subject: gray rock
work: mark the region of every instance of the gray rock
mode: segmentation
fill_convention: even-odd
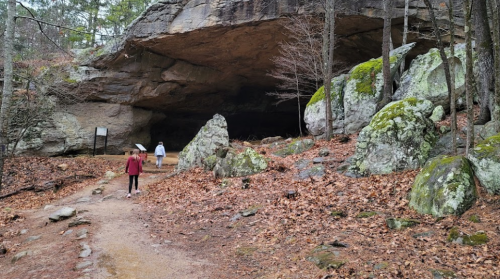
[[[330,150],[327,148],[323,148],[319,151],[318,155],[321,157],[325,157],[330,155]]]
[[[479,140],[485,140],[485,139],[495,135],[500,132],[499,127],[500,129],[500,123],[498,123],[494,121],[490,121],[484,125],[479,131]]]
[[[80,237],[85,235],[86,236],[88,232],[89,231],[85,228],[80,230],[76,233],[77,238],[78,237]]]
[[[255,174],[264,171],[267,167],[267,161],[265,157],[259,154],[254,150],[250,148],[246,148],[244,152],[238,153],[232,149],[227,152],[223,158],[217,157],[215,166],[213,170],[215,177],[234,177],[245,176]]]
[[[452,134],[450,133],[446,133],[448,134],[443,135],[436,143],[432,149],[429,154],[429,158],[433,158],[439,155],[452,155],[452,147],[451,149],[452,141]],[[466,144],[465,140],[458,136],[457,135],[456,140],[457,148],[465,148]]]
[[[432,113],[432,115],[428,118],[434,122],[438,122],[444,119],[445,115],[445,113],[444,108],[440,105],[436,107],[435,108]]]
[[[50,220],[56,222],[60,220],[68,218],[73,216],[76,215],[76,209],[68,207],[64,207],[51,214],[49,217]]]
[[[311,161],[309,160],[303,159],[301,159],[294,164],[296,168],[300,170],[304,169],[310,165]]]
[[[322,165],[317,165],[313,167],[299,172],[298,177],[300,179],[306,179],[313,176],[320,177],[324,176],[325,174],[325,167]]]
[[[23,235],[27,233],[28,233],[28,229],[23,229],[20,231],[21,235]]]
[[[203,126],[194,138],[178,155],[179,158],[177,166],[177,170],[187,170],[196,166],[203,167],[203,159],[215,154],[216,149],[229,146],[229,139],[226,120],[223,116],[217,114]]]
[[[486,189],[489,194],[500,194],[500,134],[490,137],[485,140],[479,142],[469,153],[468,158],[472,165],[473,170],[481,185]]]
[[[74,231],[72,230],[68,230],[64,232],[63,236],[65,236],[69,235]]]
[[[306,123],[306,127],[310,134],[317,138],[323,138],[325,135],[326,120],[325,119],[326,106],[324,101],[325,97],[324,86],[315,93],[307,105],[304,114],[304,122]],[[344,129],[344,108],[343,99],[345,84],[348,76],[344,74],[337,77],[334,77],[331,82],[331,90],[330,92],[332,117],[335,121],[333,122],[332,129],[333,133],[343,133]]]
[[[374,114],[377,113],[377,104],[382,97],[383,89],[382,57],[361,64],[353,68],[349,73],[349,78],[345,87],[343,100],[344,108],[345,120],[342,121],[345,123],[345,133],[350,134],[358,132],[364,127],[369,124]],[[416,44],[412,43],[400,47],[390,52],[391,68],[391,77],[393,78],[397,71],[401,63],[405,58],[407,54]]]
[[[412,219],[400,218],[387,218],[386,221],[387,226],[391,229],[399,230],[400,229],[416,226],[416,225],[420,224],[420,221]]]
[[[274,154],[281,157],[284,157],[295,154],[299,154],[308,150],[312,148],[314,144],[314,141],[310,139],[305,139],[303,140],[296,140],[291,142],[283,148],[276,151]]]
[[[355,159],[348,171],[362,175],[375,174],[384,174],[407,169],[415,169],[420,167],[427,161],[430,151],[437,140],[437,136],[434,123],[428,119],[434,108],[431,101],[413,98],[403,100],[390,103],[375,115],[369,125],[362,130],[359,135],[355,153]]]
[[[401,100],[410,97],[424,98],[431,101],[436,106],[442,105],[445,110],[449,110],[449,104],[447,87],[445,79],[445,75],[441,58],[438,49],[433,48],[427,53],[416,57],[411,63],[410,68],[402,74],[400,86],[396,91],[392,100]],[[457,106],[463,106],[465,103],[464,95],[465,91],[465,44],[460,44],[455,46],[455,79],[456,93],[458,97],[457,102]],[[450,50],[446,49],[447,56],[450,57]]]
[[[80,203],[87,203],[91,201],[93,199],[90,197],[83,197],[79,199],[75,202]]]
[[[452,157],[441,155],[427,162],[415,179],[410,195],[409,206],[422,214],[432,214],[433,216],[440,217],[447,215],[461,215],[473,205],[477,197],[474,179],[472,170],[466,158],[459,156]]]
[[[270,144],[280,141],[281,141],[284,139],[280,136],[276,136],[274,137],[268,137],[261,140],[261,144]]]
[[[18,253],[13,257],[11,261],[12,263],[16,263],[18,261],[22,258],[29,255],[32,255],[32,251],[28,250],[27,251],[23,251]]]
[[[39,239],[42,237],[39,235],[37,236],[31,236],[27,238],[24,242],[31,242]]]
[[[76,219],[68,224],[68,227],[73,227],[85,224],[91,224],[91,221],[83,218],[84,217],[80,217]]]
[[[254,208],[251,208],[244,210],[240,212],[241,216],[246,217],[252,216],[256,214],[258,212],[258,208],[256,207],[252,207]]]
[[[85,262],[78,263],[75,267],[76,270],[79,270],[84,269],[92,265],[92,262],[90,261],[83,261]]]
[[[79,258],[83,258],[88,257],[91,255],[92,251],[89,245],[85,243],[81,243],[81,250],[79,256]]]
[[[315,157],[317,158],[313,158],[313,164],[319,164],[325,162],[325,158],[321,157]]]

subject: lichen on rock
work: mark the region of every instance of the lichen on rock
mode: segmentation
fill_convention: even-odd
[[[490,137],[485,140],[478,143],[470,152],[467,158],[468,158],[472,165],[473,170],[481,184],[490,194],[500,194],[500,133]]]
[[[422,214],[431,214],[437,217],[441,217],[445,215],[461,215],[473,205],[477,196],[472,170],[466,158],[462,156],[448,156],[442,155],[428,161],[422,169],[415,179],[410,195],[409,206]]]
[[[235,150],[231,149],[226,153],[224,157],[216,157],[216,163],[213,169],[215,177],[236,177],[250,175],[264,171],[267,167],[267,159],[263,156],[251,148],[247,148],[244,152],[238,153],[237,154]]]
[[[390,103],[386,106],[374,116],[369,125],[364,128],[359,135],[353,162],[350,168],[350,172],[361,175],[376,174],[384,174],[407,169],[414,169],[423,165],[428,158],[429,153],[437,139],[434,123],[428,118],[432,112],[434,107],[430,101],[416,98],[409,98],[404,100]]]

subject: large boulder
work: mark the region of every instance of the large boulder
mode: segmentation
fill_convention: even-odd
[[[401,100],[410,97],[414,97],[427,99],[433,102],[435,106],[442,106],[448,111],[450,106],[448,96],[448,92],[443,63],[438,49],[434,48],[425,54],[420,55],[413,59],[408,70],[404,72],[401,78],[400,86],[395,93],[393,97],[394,100]],[[455,46],[455,54],[453,60],[455,63],[455,85],[457,97],[457,104],[460,106],[465,104],[465,100],[464,96],[465,90],[465,44],[460,44]],[[452,60],[449,47],[445,51],[449,61]]]
[[[207,122],[205,126],[202,127],[194,138],[179,154],[177,169],[180,170],[187,170],[197,166],[202,167],[204,158],[214,155],[218,148],[229,146],[229,137],[227,129],[227,123],[224,117],[216,113],[212,119]]]
[[[326,118],[325,111],[326,113],[326,106],[324,101],[325,97],[324,86],[322,86],[311,98],[305,109],[304,116],[304,122],[306,123],[306,127],[310,134],[317,138],[322,138],[325,136]],[[332,79],[330,95],[332,118],[334,121],[332,127],[332,132],[336,134],[340,134],[344,132],[344,124],[343,120],[344,118],[343,99],[345,83],[348,76],[343,74]]]
[[[345,86],[343,102],[345,118],[342,124],[343,127],[345,122],[345,132],[349,134],[358,132],[369,123],[372,117],[377,111],[377,103],[382,99],[383,89],[382,57],[380,57],[355,66],[349,73],[349,77]],[[401,63],[405,58],[407,54],[416,44],[412,43],[400,47],[390,52],[390,64],[391,79],[394,77]],[[338,121],[342,121],[340,118]]]
[[[422,214],[432,214],[433,216],[440,217],[446,215],[461,215],[473,205],[477,197],[472,168],[466,158],[462,156],[449,156],[441,155],[428,161],[415,179],[412,188],[410,196],[409,206]]]
[[[125,105],[106,103],[79,103],[58,109],[50,118],[50,120],[28,130],[26,136],[17,144],[16,153],[21,153],[26,155],[53,156],[71,153],[92,153],[94,146],[94,138],[96,127],[104,127],[108,129],[106,148],[106,154],[123,154],[123,147],[133,147],[137,142],[147,147],[150,143],[150,128],[153,112]],[[104,137],[97,137],[96,142],[97,154],[103,154],[105,143]]]
[[[364,128],[359,135],[354,158],[350,170],[353,173],[362,175],[375,174],[384,174],[407,169],[414,169],[423,165],[428,158],[430,151],[437,139],[434,123],[428,118],[431,114],[434,108],[430,101],[416,98],[409,98],[404,100],[390,103],[377,113],[373,118],[369,125]]]
[[[245,176],[255,174],[264,171],[267,167],[267,161],[265,157],[259,154],[251,148],[247,148],[244,152],[238,153],[233,149],[229,149],[227,153],[223,152],[224,156],[217,156],[215,165],[213,169],[215,177],[234,177]]]
[[[473,169],[482,186],[491,194],[500,194],[500,134],[496,134],[478,143],[469,153],[468,158],[472,164]]]

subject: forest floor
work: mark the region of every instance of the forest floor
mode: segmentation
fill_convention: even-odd
[[[461,216],[438,218],[418,214],[409,208],[407,197],[418,170],[359,178],[350,178],[336,172],[336,168],[355,151],[356,134],[347,143],[335,138],[330,141],[318,140],[310,151],[284,158],[272,155],[274,150],[265,145],[254,145],[253,149],[271,159],[265,172],[248,177],[251,181],[243,183],[242,178],[220,179],[201,169],[175,174],[172,165],[166,167],[164,172],[153,171],[154,166],[140,178],[141,194],[125,199],[128,177],[123,174],[124,158],[15,158],[8,161],[4,174],[4,186],[0,196],[31,185],[47,185],[45,181],[57,182],[59,190],[33,191],[28,189],[10,197],[0,199],[0,242],[6,249],[6,254],[0,255],[1,278],[268,278],[446,278],[446,272],[453,272],[457,278],[500,278],[500,197],[489,195],[479,188],[480,197],[471,209]],[[300,159],[313,160],[324,147],[330,150],[324,176],[299,179],[297,164]],[[468,246],[446,241],[452,227],[467,235],[483,230],[490,242],[479,246]],[[49,222],[48,215],[63,206],[71,206],[77,209],[77,216],[90,220],[91,224],[68,228],[75,217],[55,223]],[[401,230],[390,230],[385,223],[390,216],[419,220],[419,225]],[[320,269],[316,264],[330,251],[341,267]],[[89,258],[78,258],[83,241],[93,250]],[[106,171],[113,171],[120,175],[102,184]],[[88,238],[77,240],[76,233],[84,228],[88,230]],[[12,263],[13,256],[24,251],[31,251],[26,256]],[[92,190],[104,184],[103,195],[91,195]],[[76,265],[88,260],[92,264],[84,269],[75,269]],[[479,218],[478,224],[470,220],[473,215]],[[364,219],[358,214],[372,212]],[[58,166],[63,163],[68,166],[64,171]],[[242,216],[244,211],[252,211],[246,218]],[[298,195],[287,195],[291,189]]]

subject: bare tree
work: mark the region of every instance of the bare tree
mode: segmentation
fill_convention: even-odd
[[[494,57],[495,79],[494,108],[492,112],[492,117],[496,122],[496,132],[500,131],[500,127],[498,127],[500,120],[500,11],[499,13],[500,5],[500,0],[490,0],[490,9],[492,12],[492,17],[493,41]]]
[[[299,122],[299,129],[301,137],[302,131],[301,98],[311,96],[310,92],[315,92],[320,86],[322,82],[321,55],[320,51],[321,47],[321,27],[318,21],[309,15],[302,16],[292,16],[284,25],[290,40],[280,43],[280,55],[272,59],[275,67],[268,75],[280,81],[278,87],[279,91],[266,93],[267,95],[276,97],[279,103],[293,99],[297,99]]]
[[[493,110],[494,75],[493,49],[487,9],[487,4],[486,0],[482,1],[472,1],[472,6],[474,17],[474,24],[476,43],[476,49],[480,71],[478,71],[479,77],[477,81],[479,83],[480,93],[480,114],[476,124],[483,125],[491,119],[491,113]]]
[[[452,154],[455,155],[457,154],[457,144],[456,140],[457,130],[456,100],[455,75],[455,48],[454,44],[455,38],[455,30],[454,9],[454,5],[453,1],[449,1],[448,8],[450,24],[449,23],[450,39],[450,57],[451,55],[450,64],[450,79],[451,93],[450,100],[451,122],[452,148]]]
[[[16,4],[16,0],[9,0],[6,24],[6,29],[4,37],[4,83],[2,97],[2,102],[0,110],[0,191],[2,187],[3,169],[6,155],[5,152],[5,146],[7,139],[7,132],[8,120],[7,113],[10,105],[13,88],[13,59],[14,45],[15,23]]]
[[[402,45],[404,45],[407,43],[408,27],[409,8],[409,0],[405,0],[405,4],[404,23],[403,32]],[[401,63],[400,68],[400,73],[402,74],[405,68],[405,62],[404,59]]]
[[[333,77],[333,57],[334,53],[335,31],[335,0],[326,0],[325,7],[325,21],[323,33],[323,46],[322,50],[323,56],[323,64],[324,68],[323,72],[324,76],[324,87],[325,95],[326,121],[325,134],[327,140],[330,140],[332,136],[332,121],[333,123],[331,108],[331,81]]]
[[[467,115],[467,129],[466,152],[468,156],[470,148],[474,145],[474,136],[473,113],[473,77],[472,48],[472,36],[471,32],[472,28],[471,19],[471,9],[470,0],[464,0],[464,7],[463,9],[465,22],[465,26],[466,54],[466,93]]]
[[[382,99],[377,105],[377,111],[381,109],[391,101],[392,97],[392,81],[390,71],[390,57],[389,57],[391,46],[391,27],[392,10],[393,0],[383,0],[384,10],[385,11],[384,18],[383,38],[382,49],[383,71],[384,87],[384,91]]]

